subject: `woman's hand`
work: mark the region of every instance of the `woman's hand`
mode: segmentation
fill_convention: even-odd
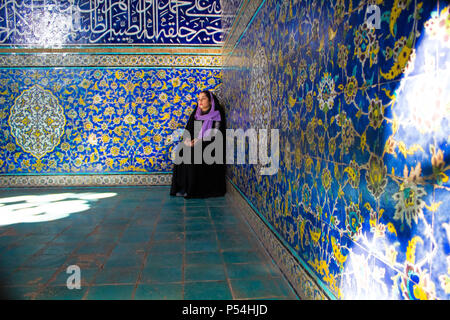
[[[200,141],[201,140],[196,138],[192,140],[188,139],[186,139],[182,142],[187,146],[188,146],[192,147]]]
[[[196,138],[195,139],[191,141],[191,146],[193,146],[199,142],[201,140]]]

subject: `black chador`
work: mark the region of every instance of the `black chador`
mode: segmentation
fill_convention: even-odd
[[[199,95],[199,102],[197,106],[190,116],[184,132],[182,142],[178,145],[175,153],[177,158],[174,165],[170,195],[175,196],[183,196],[186,198],[200,198],[224,196],[226,189],[225,175],[226,173],[225,156],[226,136],[226,125],[225,114],[216,97],[208,91],[202,91]]]

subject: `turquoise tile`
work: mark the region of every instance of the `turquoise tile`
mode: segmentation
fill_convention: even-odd
[[[126,228],[122,234],[122,238],[125,237],[140,235],[143,235],[149,238],[153,231],[153,228],[150,228],[146,226],[134,226]]]
[[[80,266],[80,273],[81,287],[84,287],[89,285],[92,281],[99,270],[99,268],[81,268]],[[54,278],[47,284],[50,286],[67,286],[67,281],[69,277],[73,274],[73,272],[67,273],[67,268],[64,268],[58,272]]]
[[[221,249],[225,251],[230,250],[237,250],[241,251],[244,250],[251,250],[255,248],[252,244],[252,243],[247,240],[243,239],[222,239],[224,240],[219,240],[219,244]]]
[[[142,283],[154,282],[163,283],[177,282],[181,282],[183,278],[183,274],[181,266],[177,267],[167,267],[151,266],[143,268],[139,282]]]
[[[211,206],[215,206],[220,204],[224,202],[227,203],[231,202],[230,201],[229,197],[226,194],[225,196],[217,197],[213,197],[207,198],[205,199],[207,203],[211,205]]]
[[[183,232],[155,232],[152,236],[152,241],[167,241],[184,240],[185,238],[185,233]]]
[[[2,299],[7,300],[29,300],[34,299],[39,291],[40,286],[16,286],[12,287],[6,286],[2,288]]]
[[[169,212],[161,212],[161,214],[157,220],[156,219],[155,223],[160,224],[180,224],[180,225],[184,223],[184,213],[182,212],[171,213]]]
[[[36,296],[36,300],[81,300],[87,291],[87,287],[80,286],[80,289],[70,289],[66,286],[47,286]]]
[[[199,265],[210,264],[218,264],[222,263],[222,258],[220,253],[216,251],[217,252],[205,252],[187,253],[186,256],[186,264],[189,265],[194,265],[201,264]]]
[[[225,216],[232,215],[233,215],[233,211],[229,209],[231,208],[225,207],[215,207],[209,206],[209,208],[210,214],[212,218]]]
[[[229,240],[240,241],[246,242],[244,241],[249,241],[248,237],[240,233],[233,233],[225,232],[222,230],[218,229],[217,232],[217,237],[219,241],[225,241]],[[216,227],[217,229],[217,224]]]
[[[263,262],[264,260],[263,256],[256,251],[249,251],[243,250],[245,251],[227,251],[222,253],[225,263],[238,263],[257,262]]]
[[[233,212],[217,211],[212,211],[210,208],[210,212],[212,220],[217,223],[233,223],[242,222],[242,219],[241,219],[236,216],[235,216]]]
[[[163,224],[176,224],[183,225],[184,223],[184,218],[182,217],[175,217],[171,215],[165,215],[167,216],[163,216],[158,220],[158,224],[162,225]]]
[[[101,286],[91,286],[87,295],[87,300],[131,300],[135,285],[103,285]]]
[[[158,224],[155,229],[155,232],[184,232],[184,225],[176,224]]]
[[[171,197],[170,202],[165,203],[161,208],[161,213],[184,213],[184,201],[178,202],[176,198],[172,198]]]
[[[192,223],[186,224],[185,230],[187,231],[185,232],[197,231],[201,232],[213,230],[213,226],[212,223],[208,222],[199,222],[195,223]]]
[[[162,284],[154,283],[149,284],[139,284],[135,292],[134,299],[139,300],[183,300],[183,285],[180,283],[166,283]]]
[[[186,231],[186,241],[216,241],[216,232],[215,234],[214,230],[206,230],[204,231]]]
[[[85,237],[93,231],[95,226],[85,226],[83,227],[73,227],[66,230],[62,233],[62,236],[69,236],[77,239],[81,239]]]
[[[77,254],[69,257],[67,261],[64,264],[64,268],[66,268],[71,265],[76,265],[83,269],[99,268],[103,265],[108,257],[106,255],[98,254]]]
[[[111,252],[116,243],[99,242],[85,242],[78,247],[75,252],[77,254],[107,254]]]
[[[135,284],[139,276],[140,271],[140,267],[134,267],[132,268],[108,268],[101,270],[96,274],[93,284],[97,285],[104,284]]]
[[[212,219],[210,217],[202,216],[189,216],[185,217],[185,221],[184,219],[186,225],[204,223],[212,223]]]
[[[67,234],[63,234],[54,238],[51,242],[52,244],[56,244],[79,243],[83,241],[88,236],[79,237],[75,237],[71,235]]]
[[[40,244],[44,244],[47,242],[49,242],[57,236],[54,234],[33,234],[31,235],[30,235],[21,239],[20,241],[21,245],[22,246],[26,244],[30,244],[34,246],[38,243]],[[2,238],[3,237],[0,237],[0,243]]]
[[[124,229],[130,219],[131,218],[117,217],[108,217],[103,220],[102,219],[101,225],[102,227],[111,228]]]
[[[151,237],[150,234],[140,233],[136,233],[134,234],[128,234],[124,235],[120,238],[120,242],[125,243],[138,243],[143,244],[148,243]]]
[[[211,241],[206,240],[202,241],[186,241],[185,248],[186,252],[191,252],[210,251],[218,251],[219,247],[217,241]]]
[[[230,280],[231,286],[234,294],[237,299],[256,298],[279,297],[284,296],[284,294],[279,287],[276,281],[272,279],[255,279],[251,280],[247,279],[239,279],[237,280]]]
[[[45,255],[41,254],[39,255],[33,256],[32,258],[25,263],[23,265],[24,268],[43,268],[56,269],[60,267],[68,258],[68,255],[54,255],[56,254],[49,255]]]
[[[296,294],[286,279],[280,274],[280,277],[273,279],[276,281],[281,292],[281,295],[287,298],[292,299],[298,299],[297,295]]]
[[[225,270],[223,264],[209,264],[207,265],[189,265],[185,266],[185,281],[197,281],[218,280],[226,280]]]
[[[56,273],[57,269],[44,269],[32,268],[30,269],[20,269],[12,273],[5,281],[6,281],[5,285],[25,285],[29,286],[40,285],[44,284],[51,279],[54,274]]]
[[[47,246],[43,244],[37,244],[30,246],[26,246],[18,244],[14,244],[16,245],[10,245],[5,251],[2,256],[2,260],[7,261],[5,260],[12,259],[13,259],[21,257],[30,257],[41,250]]]
[[[149,253],[151,254],[158,253],[179,252],[183,252],[184,250],[184,241],[168,241],[164,242],[154,242],[149,249]]]
[[[124,255],[128,256],[129,255],[140,254],[144,254],[146,250],[146,246],[142,244],[136,243],[125,243],[119,242],[114,248],[111,253],[111,255]]]
[[[46,254],[53,255],[51,254],[58,255],[68,255],[75,251],[80,245],[80,243],[66,243],[62,244],[55,244],[47,245],[49,246],[43,248],[42,254]]]
[[[39,295],[43,299],[80,299],[84,295],[67,289],[66,282],[69,275],[65,273],[65,267],[71,264],[80,266],[83,292],[88,294],[87,299],[132,299],[136,281],[138,281],[134,295],[134,299],[232,299],[232,294],[226,279],[241,281],[276,279],[277,294],[261,297],[267,299],[282,299],[292,296],[292,291],[276,267],[268,267],[269,260],[263,253],[258,243],[227,197],[210,199],[193,199],[173,198],[168,196],[169,187],[160,187],[158,192],[134,188],[118,188],[120,194],[111,201],[95,203],[96,215],[79,215],[70,219],[33,225],[25,224],[17,225],[16,236],[1,236],[2,231],[11,228],[0,228],[0,245],[2,257],[14,243],[14,248],[9,254],[5,266],[12,269],[26,263],[34,267],[29,274],[22,273],[19,282],[25,284],[49,284]],[[259,298],[258,291],[264,291],[264,285],[253,283],[253,292],[246,292],[242,283],[236,290],[244,300]],[[23,288],[15,295],[29,298],[38,292],[32,286],[17,286]],[[37,261],[43,262],[45,273],[40,274]],[[87,191],[83,187],[80,192]]]
[[[98,232],[89,236],[85,238],[83,242],[86,243],[100,242],[113,243],[118,240],[118,239],[121,235],[120,232],[115,231],[111,232],[110,232],[106,230],[101,231],[103,232]]]
[[[194,198],[190,199],[186,199],[185,201],[185,204],[186,208],[195,207],[206,207],[207,204],[206,199],[199,199]]]
[[[226,281],[210,281],[206,282],[191,282],[185,283],[184,290],[184,299],[187,300],[230,300],[233,298],[228,285]]]
[[[188,207],[187,209],[186,207],[185,217],[201,217],[208,218],[210,217],[209,213],[208,208],[204,207]]]
[[[149,254],[148,258],[147,256],[145,267],[151,267],[149,266],[160,267],[181,267],[183,263],[183,254],[177,252],[175,253],[155,253]]]
[[[269,269],[265,267],[263,263],[246,263],[244,264],[226,264],[227,274],[230,279],[241,279],[262,278],[266,278],[272,276]]]
[[[272,276],[277,277],[281,275],[282,274],[278,266],[270,259],[270,261],[269,259],[265,265],[268,269]]]
[[[109,268],[122,267],[138,267],[142,266],[143,262],[144,256],[143,254],[131,254],[127,255],[125,254],[121,254],[119,255],[111,255],[106,261],[104,267],[105,269]]]

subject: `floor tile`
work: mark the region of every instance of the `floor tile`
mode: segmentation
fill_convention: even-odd
[[[167,241],[171,241],[184,240],[185,238],[185,232],[155,232],[152,236],[151,241],[154,242]]]
[[[186,210],[185,217],[202,217],[207,218],[211,217],[209,215],[208,209],[205,207],[187,207]]]
[[[156,252],[148,255],[145,266],[146,267],[154,266],[155,267],[181,267],[183,263],[183,255],[178,252],[170,253],[163,252],[159,253],[160,252]]]
[[[295,296],[279,270],[268,257],[228,196],[211,199],[187,199],[169,196],[170,185],[149,187],[129,187],[113,188],[116,196],[105,201],[94,202],[89,211],[58,220],[34,224],[22,223],[0,228],[1,279],[10,279],[3,283],[9,296],[18,299],[216,299],[289,299]],[[70,275],[65,272],[69,265],[79,265],[81,273],[81,290],[68,290],[66,282]],[[39,189],[7,190],[11,194],[47,194],[48,190]],[[72,188],[70,192],[98,192],[98,188]]]
[[[66,268],[71,265],[76,265],[82,269],[98,268],[103,266],[108,257],[107,255],[93,253],[95,254],[78,254],[77,252],[77,254],[70,256],[66,262],[64,263],[64,267]]]
[[[179,240],[177,241],[176,241],[154,242],[149,249],[150,254],[151,253],[163,253],[176,252],[180,252],[184,251],[184,241]]]
[[[243,263],[259,261],[263,261],[263,256],[256,251],[250,251],[245,250],[241,251],[227,251],[222,253],[225,263]]]
[[[261,263],[247,263],[243,264],[226,264],[226,268],[229,279],[245,279],[262,278],[266,278],[272,276],[269,269],[265,265]]]
[[[199,240],[201,241],[186,241],[185,248],[186,252],[191,252],[210,251],[218,251],[219,247],[217,241],[213,240],[214,241],[203,240]]]
[[[243,239],[225,239],[223,240],[219,240],[219,244],[221,249],[225,251],[226,250],[250,250],[255,249],[251,242],[247,240]]]
[[[185,281],[197,281],[218,280],[226,280],[225,270],[223,264],[209,264],[207,265],[187,265],[185,268]]]
[[[176,224],[158,224],[155,228],[155,232],[184,232],[184,225]]]
[[[192,223],[186,224],[185,230],[187,231],[185,232],[199,231],[197,232],[207,231],[211,230],[213,228],[212,223],[208,222],[195,222],[197,223]]]
[[[72,272],[67,273],[67,268],[62,268],[64,269],[60,269],[48,284],[50,286],[67,286],[67,282],[69,279],[69,277],[74,273]],[[89,285],[92,281],[99,270],[99,268],[80,268],[80,278],[81,284],[80,282],[81,287],[85,287]]]
[[[72,244],[70,243],[66,243],[64,244],[51,244],[47,246],[42,249],[41,253],[45,255],[68,255],[75,251],[80,245],[80,243],[76,243]]]
[[[66,255],[54,255],[56,254],[49,255],[39,254],[41,255],[36,255],[30,258],[27,262],[22,265],[22,267],[27,268],[43,268],[56,269],[60,267],[68,258],[68,256]]]
[[[180,283],[166,283],[162,284],[154,283],[149,284],[145,283],[140,283],[136,289],[134,299],[139,300],[179,300],[183,299],[183,285]]]
[[[255,298],[278,297],[284,296],[284,294],[277,284],[275,280],[271,279],[251,279],[253,280],[245,279],[239,279],[237,280],[230,280],[231,286],[234,294],[237,299]]]
[[[196,265],[217,264],[222,262],[222,258],[220,253],[217,251],[213,252],[204,252],[186,253],[186,265]]]
[[[35,298],[38,292],[40,287],[36,286],[16,286],[8,287],[10,286],[5,286],[0,293],[1,298],[5,300],[30,300]]]
[[[94,300],[131,300],[135,285],[103,285],[101,286],[91,286],[87,295],[87,299]]]
[[[217,235],[216,237],[216,233],[212,230],[205,230],[201,231],[186,231],[186,238],[185,236],[186,241],[216,241]]]
[[[154,282],[163,283],[177,282],[181,282],[183,277],[181,265],[180,267],[167,267],[151,266],[143,268],[139,282],[142,283]]]
[[[211,281],[209,282],[193,282],[185,283],[184,290],[184,299],[189,300],[228,300],[232,299],[232,295],[229,288],[227,281]]]
[[[76,249],[75,254],[107,254],[111,252],[115,246],[115,243],[102,242],[98,241],[99,242],[85,242],[83,243]]]
[[[150,241],[150,236],[149,234],[141,233],[134,233],[136,234],[131,234],[123,235],[120,239],[121,242],[124,243],[137,243],[144,244]]]
[[[20,269],[11,274],[5,281],[8,281],[4,284],[9,285],[28,285],[26,286],[42,285],[49,281],[52,277],[57,271],[57,269],[44,269],[32,268],[30,269]]]
[[[76,288],[70,289],[66,286],[47,286],[36,296],[35,300],[81,300],[86,292],[88,287],[81,286],[79,290]]]
[[[144,259],[144,255],[142,254],[119,254],[115,255],[111,255],[106,261],[104,265],[105,269],[109,268],[122,267],[140,267],[142,264]]]
[[[146,248],[144,244],[135,243],[119,242],[114,248],[111,253],[111,256],[126,256],[144,254],[146,250]]]
[[[133,267],[131,268],[113,268],[105,269],[101,270],[97,273],[93,282],[94,285],[109,284],[135,284],[139,276],[140,271],[140,267]]]

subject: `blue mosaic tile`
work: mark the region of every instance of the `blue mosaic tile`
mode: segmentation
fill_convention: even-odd
[[[223,100],[229,116],[229,127],[246,129],[256,127],[278,129],[280,134],[279,170],[276,175],[261,177],[251,165],[229,166],[228,175],[232,181],[283,240],[312,271],[312,277],[320,280],[319,285],[331,298],[372,298],[371,285],[391,299],[446,298],[447,265],[448,261],[446,199],[448,192],[448,114],[442,109],[448,99],[448,36],[444,26],[450,8],[441,1],[403,2],[391,0],[378,3],[380,28],[371,28],[366,16],[366,5],[355,11],[354,1],[321,2],[299,1],[276,2],[265,1],[244,33],[228,62],[250,60],[248,66],[232,65],[223,72]],[[351,271],[357,260],[367,267],[368,273],[365,277]]]

